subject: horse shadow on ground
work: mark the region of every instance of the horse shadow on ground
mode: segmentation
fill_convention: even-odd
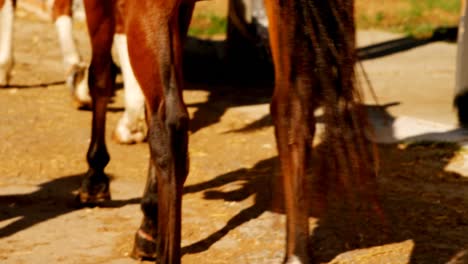
[[[28,84],[14,84],[2,85],[1,84],[0,89],[20,89],[39,88],[48,88],[49,86],[64,85],[65,83],[65,81],[49,81],[51,82],[47,82]]]
[[[0,228],[0,239],[7,237],[40,223],[83,208],[75,201],[76,193],[76,187],[81,185],[82,175],[72,175],[59,178],[40,184],[37,190],[29,193],[22,194],[0,195],[0,222],[11,219],[20,218]],[[130,204],[138,204],[141,198],[133,198],[125,200],[113,200],[105,202],[99,206],[105,208],[118,208]]]
[[[377,58],[386,56],[405,51],[435,42],[440,41],[455,42],[457,38],[458,31],[458,27],[438,27],[430,36],[424,37],[420,37],[408,36],[375,44],[370,45],[365,47],[358,48],[358,58],[361,60],[365,60]]]
[[[372,211],[350,206],[335,188],[334,182],[328,182],[325,192],[319,173],[313,172],[315,167],[319,167],[325,157],[314,156],[311,161],[309,211],[310,217],[319,218],[310,237],[311,251],[317,263],[354,263],[353,257],[360,257],[366,263],[389,261],[388,259],[372,260],[393,251],[393,263],[433,264],[438,263],[464,263],[468,258],[468,199],[465,195],[468,191],[468,179],[464,175],[446,170],[446,165],[460,152],[460,147],[455,144],[431,141],[420,141],[425,135],[409,138],[414,143],[377,144],[380,158],[380,168],[377,182],[378,186],[376,193],[385,218],[379,217]],[[183,248],[184,254],[192,254],[206,250],[230,232],[267,211],[284,213],[282,202],[281,186],[278,186],[278,157],[260,161],[252,168],[245,168],[220,175],[209,181],[184,187],[184,193],[204,192],[205,198],[239,203],[254,194],[255,200],[253,205],[243,210],[226,222],[225,226],[204,239]],[[232,183],[241,184],[242,188],[232,191],[222,192],[223,187]],[[394,120],[384,107],[372,106],[371,109],[380,111],[387,116],[390,123]],[[406,249],[393,248],[392,244],[404,242]],[[408,240],[412,246],[406,245]],[[325,146],[319,145],[317,149]]]
[[[226,111],[232,107],[269,103],[273,92],[273,66],[268,58],[261,56],[256,56],[255,50],[246,51],[245,55],[241,54],[232,60],[226,53],[227,45],[225,41],[219,41],[203,40],[192,37],[189,37],[184,52],[184,76],[186,80],[185,90],[204,90],[209,92],[208,98],[206,102],[186,105],[189,107],[197,107],[190,124],[190,130],[192,133],[210,125],[217,123]]]

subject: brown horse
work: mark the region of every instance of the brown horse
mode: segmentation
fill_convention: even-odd
[[[59,42],[63,57],[64,69],[66,84],[70,91],[78,109],[91,107],[91,98],[89,93],[87,75],[87,64],[82,60],[73,37],[73,24],[72,20],[73,4],[73,0],[48,0],[47,4],[57,31]],[[125,111],[116,128],[114,134],[114,139],[119,143],[127,144],[140,142],[146,139],[147,129],[144,115],[144,97],[131,69],[129,59],[126,38],[122,31],[122,27],[120,25],[115,32],[115,44],[122,71],[124,83]],[[0,0],[0,86],[9,86],[10,73],[13,67],[13,33],[14,13],[17,1],[15,0]]]
[[[149,129],[150,160],[148,178],[141,205],[144,216],[142,223],[136,234],[133,256],[157,258],[160,263],[180,263],[182,188],[188,173],[188,128],[189,116],[182,97],[183,84],[182,65],[182,46],[195,4],[195,0],[137,1],[113,0],[85,0],[88,27],[92,45],[92,59],[89,71],[89,83],[93,106],[92,138],[87,157],[89,168],[81,187],[79,197],[82,203],[91,203],[110,198],[109,179],[103,171],[109,160],[105,142],[106,107],[112,94],[114,83],[111,54],[112,37],[119,22],[127,37],[130,60],[133,70],[146,98],[146,112]],[[311,255],[308,249],[309,236],[305,176],[315,130],[314,111],[321,105],[324,110],[324,119],[329,129],[325,140],[332,158],[331,166],[338,169],[344,187],[353,184],[364,191],[375,176],[374,153],[365,136],[366,121],[358,105],[360,98],[355,86],[354,65],[356,59],[354,33],[353,0],[266,0],[271,47],[275,65],[275,90],[271,106],[281,166],[287,217],[287,243],[284,263],[307,263],[311,261]]]

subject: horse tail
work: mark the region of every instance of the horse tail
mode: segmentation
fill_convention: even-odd
[[[357,83],[355,73],[355,65],[357,61],[357,54],[355,46],[354,0],[329,0],[325,1],[297,0],[296,11],[301,13],[302,23],[306,26],[303,34],[314,60],[311,74],[315,76],[323,109],[323,117],[325,125],[324,141],[322,151],[327,158],[325,166],[335,171],[338,183],[343,189],[347,199],[353,202],[365,202],[371,200],[370,206],[378,206],[375,196],[375,184],[378,166],[378,162],[376,148],[369,138],[373,133],[367,119],[367,115],[363,106],[362,96]],[[380,211],[377,207],[372,209]]]

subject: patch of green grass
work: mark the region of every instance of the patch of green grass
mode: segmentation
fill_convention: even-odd
[[[436,28],[445,27],[456,26],[458,22],[461,4],[459,0],[382,0],[376,1],[360,0],[356,0],[356,16],[358,28],[363,29],[373,28],[403,33],[414,36],[423,36],[430,35]]]
[[[192,21],[190,25],[188,34],[192,36],[210,36],[224,34],[226,33],[227,21],[226,17],[221,17],[217,15],[211,14],[200,14],[193,17]]]
[[[424,1],[418,0],[411,0],[411,1],[414,7],[415,6],[419,7],[424,10],[439,9],[449,12],[457,12],[457,14],[459,10],[461,5],[460,0],[422,0]]]
[[[431,35],[436,28],[445,27],[456,26],[458,22],[461,4],[459,0],[360,0],[356,0],[356,13],[357,27],[360,29],[366,29],[373,28],[402,33],[413,36],[419,37]],[[210,36],[226,34],[227,20],[225,16],[217,15],[211,11],[195,13],[189,31],[189,35],[196,36]]]

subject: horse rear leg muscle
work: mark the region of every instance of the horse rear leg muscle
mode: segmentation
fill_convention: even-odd
[[[89,68],[89,84],[93,109],[91,142],[88,150],[87,157],[89,168],[80,190],[79,198],[82,203],[91,203],[98,202],[102,200],[110,199],[109,186],[109,179],[104,173],[104,169],[110,159],[105,142],[105,133],[106,111],[107,105],[113,93],[114,82],[115,77],[112,72],[112,68],[113,64],[111,56],[111,49],[114,31],[113,0],[86,0],[85,2],[88,29],[90,36],[92,48],[92,57],[91,64]]]
[[[182,38],[180,31],[184,31],[187,26],[180,24],[183,19],[179,18],[180,10],[187,10],[186,6],[175,1],[156,2],[152,1],[133,1],[128,3],[128,18],[127,31],[130,60],[147,102],[149,125],[149,133],[148,138],[154,172],[149,174],[148,185],[142,203],[144,215],[143,223],[137,234],[136,248],[134,252],[142,251],[146,248],[138,248],[144,236],[141,231],[149,232],[154,238],[154,230],[147,230],[148,225],[157,223],[157,242],[156,255],[160,263],[180,263],[181,221],[182,188],[188,172],[188,113],[182,97],[182,74],[181,70]],[[184,12],[184,18],[191,14],[191,7],[189,12]],[[157,191],[157,207],[154,200]]]

